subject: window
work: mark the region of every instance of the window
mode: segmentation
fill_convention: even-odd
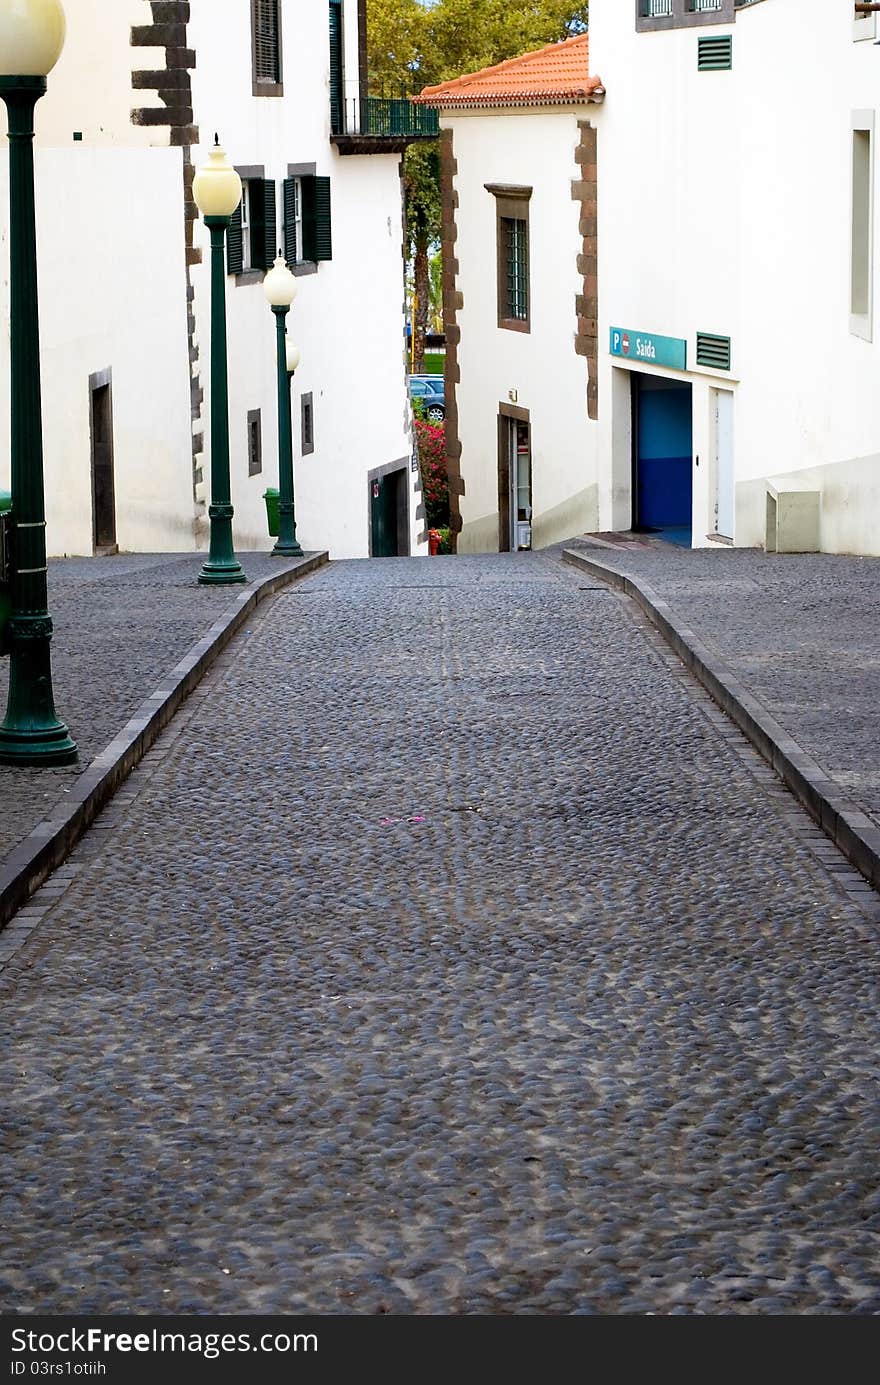
[[[529,203],[533,189],[506,185],[487,185],[486,189],[495,196],[496,214],[497,285],[497,305],[498,327],[529,332],[530,314],[529,253]]]
[[[290,177],[285,180],[283,190],[284,222],[283,232],[284,254],[289,266],[302,261],[302,186],[300,177]]]
[[[262,470],[261,412],[257,409],[248,411],[247,418],[248,444],[248,476],[254,476],[260,474]]]
[[[277,227],[275,183],[264,178],[262,168],[239,168],[238,172],[242,178],[242,200],[231,220],[227,238],[227,268],[229,273],[241,276],[253,272],[259,274],[273,265],[277,250]]]
[[[733,23],[737,12],[752,0],[636,0],[636,30],[642,32],[663,29],[689,27],[722,22]]]
[[[526,219],[503,217],[501,221],[505,267],[505,318],[524,322],[528,321],[528,225]]]
[[[314,430],[313,397],[311,392],[301,396],[301,452],[303,456],[314,453]]]
[[[253,96],[283,96],[282,71],[280,0],[251,0],[253,72]]]
[[[870,111],[854,113],[852,120],[851,258],[850,328],[853,333],[868,340],[872,339],[873,267],[872,260],[873,222],[873,144],[874,114]]]

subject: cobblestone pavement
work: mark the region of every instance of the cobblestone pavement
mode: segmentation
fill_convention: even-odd
[[[546,555],[334,563],[266,604],[232,644],[75,853],[12,926],[17,948],[0,980],[8,1031],[2,1076],[7,1125],[0,1147],[0,1308],[55,1313],[876,1314],[880,1312],[877,926],[855,876],[627,601]]]
[[[162,678],[239,595],[243,587],[199,587],[196,578],[206,555],[140,555],[54,560],[49,563],[49,605],[54,625],[52,648],[53,687],[58,715],[68,724],[80,752],[77,765],[52,769],[24,769],[0,765],[0,858],[43,820],[97,754],[113,739]],[[242,553],[240,559],[250,582],[271,574],[279,563],[267,553]],[[6,712],[8,682],[8,660],[0,658],[0,720]]]
[[[880,703],[880,623],[877,618],[880,585],[880,560],[826,554],[782,555],[739,549],[690,550],[648,539],[613,548],[585,546],[590,556],[643,579],[686,620],[700,640],[715,650],[770,713],[830,775],[853,802],[880,824],[880,739],[877,720]]]

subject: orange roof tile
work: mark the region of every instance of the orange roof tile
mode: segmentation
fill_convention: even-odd
[[[412,100],[416,102],[441,108],[467,108],[569,104],[601,100],[605,91],[600,78],[589,74],[589,37],[585,33],[475,72],[425,89]]]

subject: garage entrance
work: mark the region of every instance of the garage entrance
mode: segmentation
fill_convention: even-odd
[[[632,372],[633,408],[634,528],[655,532],[666,540],[690,547],[692,540],[692,474],[693,458],[692,387],[690,383]]]

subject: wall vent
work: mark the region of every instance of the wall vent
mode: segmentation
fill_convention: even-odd
[[[699,37],[698,42],[698,71],[723,71],[732,69],[732,58],[733,38],[732,34],[723,36]]]
[[[697,333],[696,346],[696,359],[698,365],[712,369],[726,371],[731,370],[731,338],[707,333]]]

